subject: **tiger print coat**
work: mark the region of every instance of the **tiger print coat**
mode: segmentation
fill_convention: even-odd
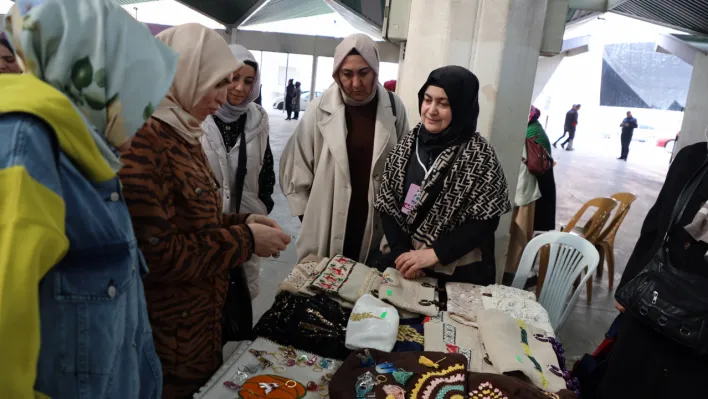
[[[200,144],[190,144],[168,125],[152,117],[122,152],[121,159],[125,166],[119,173],[139,244],[150,270],[145,279],[145,291],[150,319],[157,352],[161,360],[164,379],[164,398],[188,398],[206,382],[222,363],[221,324],[222,311],[228,287],[227,269],[241,265],[251,257],[254,245],[252,233],[244,223],[248,215],[222,214],[222,197]]]

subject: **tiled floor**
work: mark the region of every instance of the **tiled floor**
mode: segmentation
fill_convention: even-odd
[[[568,221],[585,201],[598,196],[607,196],[619,192],[632,192],[638,197],[617,236],[615,252],[616,261],[615,284],[619,281],[622,272],[637,239],[643,220],[656,198],[663,182],[669,163],[669,155],[662,149],[654,147],[652,143],[633,143],[630,161],[626,163],[616,160],[619,153],[619,142],[603,139],[584,139],[578,136],[575,152],[555,151],[554,156],[558,164],[555,169],[558,196],[557,223],[561,224]],[[592,303],[587,306],[585,293],[583,293],[560,334],[570,358],[592,351],[601,340],[607,328],[617,314],[614,306],[613,293],[609,291],[606,272],[603,279],[594,281]],[[263,262],[260,294],[254,301],[254,316],[256,321],[272,303],[278,284],[290,271],[296,260],[294,241],[278,260],[269,259]],[[270,143],[274,155],[277,175],[280,155],[297,122],[286,121],[283,112],[270,110]],[[295,237],[299,233],[300,221],[291,217],[285,198],[277,186],[274,195],[276,205],[271,215],[288,233]],[[555,138],[551,132],[551,139]]]

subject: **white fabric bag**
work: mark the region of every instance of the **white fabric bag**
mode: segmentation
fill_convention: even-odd
[[[388,352],[392,351],[397,339],[399,320],[399,315],[395,307],[389,305],[369,294],[364,294],[356,303],[352,311],[347,327],[345,344],[348,349],[355,350],[368,348]]]

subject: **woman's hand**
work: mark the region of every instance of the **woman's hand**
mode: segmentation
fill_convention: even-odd
[[[282,231],[282,228],[272,219],[262,215],[256,214],[250,214],[246,220],[246,224],[259,224],[274,228]]]
[[[287,246],[291,241],[291,237],[278,228],[271,227],[260,223],[249,223],[248,226],[253,234],[255,250],[255,255],[266,258],[269,257],[279,257],[281,251],[285,250]]]
[[[621,313],[624,313],[626,309],[618,302],[616,302],[615,305],[616,309]]]
[[[430,249],[414,250],[402,254],[395,260],[396,267],[405,278],[409,279],[421,277],[424,275],[423,269],[433,266],[439,262],[438,258],[433,249],[429,248]]]

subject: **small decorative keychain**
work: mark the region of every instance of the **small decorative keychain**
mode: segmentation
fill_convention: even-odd
[[[411,378],[414,373],[413,372],[409,372],[402,369],[397,369],[399,370],[392,372],[393,377],[399,384],[404,385],[405,385],[410,378]]]
[[[383,363],[376,365],[375,369],[377,373],[381,374],[385,374],[394,372],[395,368],[392,363],[386,362],[387,363]]]
[[[255,357],[257,358],[262,357],[267,354],[267,352],[253,349],[249,349],[248,351]]]
[[[361,360],[361,366],[364,367],[370,367],[375,365],[375,361],[372,356],[369,350],[370,349],[365,349],[363,354],[359,352],[356,356]]]
[[[424,356],[420,356],[419,359],[419,364],[423,365],[427,367],[435,368],[435,369],[439,368],[439,363],[446,359],[446,357],[444,357],[437,362],[434,362],[428,358]]]
[[[405,395],[406,391],[402,388],[398,386],[394,385],[385,385],[382,389],[388,396],[385,398],[390,399],[405,399]]]
[[[372,372],[367,371],[367,372],[361,375],[357,378],[357,382],[355,386],[356,398],[364,398],[374,388],[375,382]]]

